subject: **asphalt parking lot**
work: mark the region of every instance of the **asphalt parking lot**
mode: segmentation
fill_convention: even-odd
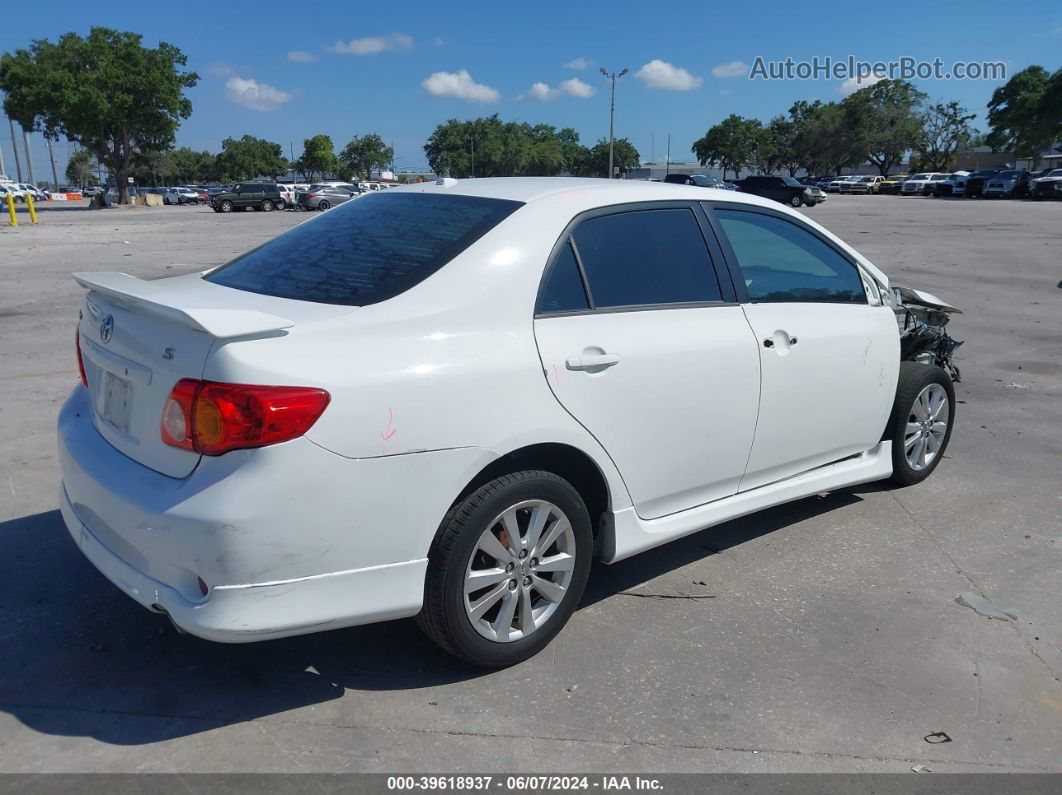
[[[246,646],[224,646],[181,635],[121,594],[86,562],[70,540],[57,511],[54,419],[77,377],[73,329],[82,292],[68,276],[74,270],[120,270],[151,279],[215,265],[307,217],[295,212],[218,215],[203,207],[127,208],[89,212],[72,205],[42,207],[40,225],[0,229],[0,683],[0,771],[525,771],[907,771],[920,764],[934,771],[1061,771],[1062,759],[1062,203],[946,200],[884,196],[833,196],[807,213],[856,246],[900,284],[926,289],[963,309],[949,330],[960,340],[957,423],[946,461],[926,483],[900,491],[869,485],[811,498],[723,525],[615,565],[595,567],[582,607],[546,653],[495,674],[469,670],[443,654],[409,620]],[[954,601],[967,590],[1018,610],[1018,621],[991,620]],[[923,738],[938,731],[949,739],[932,744]]]

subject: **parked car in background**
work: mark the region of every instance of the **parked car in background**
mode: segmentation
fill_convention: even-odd
[[[844,188],[852,182],[859,179],[859,175],[845,175],[843,176],[839,176],[830,181],[826,187],[827,192],[839,193],[844,192]]]
[[[955,197],[964,196],[965,184],[970,172],[964,171],[957,171],[947,176],[946,179],[933,183],[933,195],[937,197]]]
[[[88,186],[82,189],[82,196],[89,198],[99,195],[103,193],[103,189],[98,186]]]
[[[311,187],[309,191],[299,194],[299,205],[305,210],[319,210],[323,211],[348,201],[358,195],[355,186],[349,185],[345,186],[337,185],[321,185]]]
[[[200,197],[198,191],[185,187],[168,187],[162,189],[164,205],[173,205],[200,204]]]
[[[983,193],[985,198],[1023,198],[1028,193],[1028,185],[1031,175],[1027,169],[1002,171],[986,180]]]
[[[10,183],[0,183],[0,211],[6,210],[8,197],[12,197],[12,200],[18,201],[12,189],[8,187]]]
[[[879,192],[881,184],[885,181],[885,177],[878,175],[866,176],[861,177],[856,181],[849,183],[847,192],[853,194],[875,194]]]
[[[279,207],[283,208],[283,198],[276,182],[256,182],[252,181],[234,185],[231,190],[214,195],[211,200],[211,206],[216,212],[227,213],[236,210],[257,210],[268,212]]]
[[[47,197],[45,192],[34,185],[29,183],[20,183],[18,187],[21,189],[23,197],[30,196],[35,201],[45,201]]]
[[[956,413],[953,380],[931,352],[953,309],[924,293],[896,287],[865,256],[800,214],[758,197],[640,181],[506,178],[440,181],[354,200],[208,271],[147,282],[122,273],[77,273],[74,278],[87,290],[76,325],[80,377],[58,415],[59,507],[64,524],[87,559],[129,597],[194,635],[222,642],[250,642],[415,616],[426,634],[448,652],[479,666],[511,666],[545,649],[579,606],[595,556],[609,564],[757,510],[832,490],[885,479],[904,487],[925,481],[945,459]]]
[[[803,206],[814,206],[817,202],[810,192],[810,188],[801,183],[793,177],[787,176],[768,176],[752,175],[745,178],[737,183],[739,191],[769,198],[795,208]]]
[[[296,186],[292,184],[279,183],[278,186],[284,206],[277,208],[280,209],[284,209],[290,207],[294,208],[296,201]]]
[[[887,175],[879,187],[878,194],[884,194],[895,195],[899,193],[903,182],[909,177],[909,174],[901,174]]]
[[[979,197],[983,196],[985,186],[988,180],[1000,173],[1000,169],[987,169],[976,171],[970,174],[965,181],[964,190],[964,195],[968,198]]]
[[[709,187],[714,188],[722,186],[724,183],[719,178],[708,175],[695,174],[691,175],[685,174],[667,174],[662,182],[673,184],[683,184],[701,187]]]
[[[915,174],[904,181],[901,187],[901,195],[929,195],[933,189],[933,182],[938,182],[945,179],[948,175],[937,172],[924,172]]]
[[[1029,187],[1029,197],[1035,200],[1041,200],[1047,198],[1062,198],[1062,168],[1056,168],[1043,170],[1040,175],[1030,180]]]

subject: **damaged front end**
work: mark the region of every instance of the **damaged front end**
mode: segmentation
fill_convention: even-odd
[[[962,314],[961,310],[943,302],[929,293],[904,287],[897,287],[892,290],[892,306],[896,314],[900,333],[900,360],[934,364],[944,369],[955,383],[961,380],[960,370],[952,360],[953,353],[964,342],[952,339],[945,329],[952,314]]]

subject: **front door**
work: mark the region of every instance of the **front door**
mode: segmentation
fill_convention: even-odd
[[[838,248],[798,220],[769,210],[716,208],[713,213],[748,295],[743,307],[758,344],[762,375],[756,436],[740,490],[747,491],[868,450],[880,440],[894,399],[899,357],[897,326],[892,310],[880,304],[854,262]]]
[[[734,302],[732,285],[720,281],[712,262],[722,259],[697,206],[674,202],[587,214],[554,253],[540,296],[534,327],[546,379],[558,400],[601,444],[617,466],[641,518],[656,518],[736,493],[754,434],[759,386],[759,364],[756,343],[740,306]]]

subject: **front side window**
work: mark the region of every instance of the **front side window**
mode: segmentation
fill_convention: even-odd
[[[721,301],[721,294],[706,244],[693,211],[687,208],[666,208],[625,212],[591,218],[580,223],[572,235],[586,275],[593,308]]]
[[[321,303],[360,306],[386,301],[424,281],[520,207],[520,202],[459,195],[387,192],[344,203],[317,218],[300,225],[205,275],[206,280],[220,285],[273,296]]]
[[[743,211],[717,210],[715,214],[736,256],[751,302],[789,302],[866,303],[866,297],[858,269],[822,240],[793,222],[764,214]]]

